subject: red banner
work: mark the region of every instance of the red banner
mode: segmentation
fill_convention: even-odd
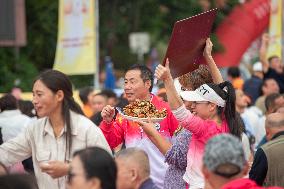
[[[219,41],[224,47],[224,52],[215,54],[214,57],[217,65],[220,67],[237,66],[240,62],[242,56],[247,49],[256,38],[263,33],[264,30],[268,27],[270,11],[270,0],[252,0],[241,5],[237,6],[223,22],[219,26],[216,31]]]

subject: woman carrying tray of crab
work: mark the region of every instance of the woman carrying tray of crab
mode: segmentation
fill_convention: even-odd
[[[155,76],[164,82],[167,93],[168,101],[173,112],[183,128],[191,132],[192,136],[188,147],[187,158],[187,164],[185,173],[183,177],[187,184],[187,188],[200,189],[205,187],[205,180],[201,171],[202,163],[202,158],[205,145],[209,138],[220,133],[230,133],[240,138],[243,133],[239,118],[235,111],[235,91],[230,82],[223,82],[222,76],[217,68],[211,55],[212,45],[210,39],[207,39],[204,54],[212,75],[214,83],[204,84],[193,91],[184,91],[179,94],[175,89],[169,67],[169,62],[168,58],[165,67],[159,64],[155,72]],[[161,152],[164,152],[170,148],[171,144],[166,144],[165,141],[156,134],[153,128],[153,124],[149,118],[149,123],[139,121],[139,123]],[[191,110],[187,110],[179,95],[185,100],[191,102]],[[169,188],[173,189],[176,188],[174,184]]]

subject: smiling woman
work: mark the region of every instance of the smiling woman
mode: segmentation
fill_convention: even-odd
[[[91,146],[99,146],[111,153],[110,149],[105,138],[100,129],[96,127],[91,121],[84,116],[79,106],[73,99],[72,85],[68,77],[64,74],[58,71],[52,70],[47,70],[39,75],[36,79],[33,86],[33,103],[39,119],[31,124],[24,133],[0,146],[0,161],[7,166],[23,160],[32,155],[36,178],[40,189],[49,188],[59,189],[60,188],[65,188],[66,177],[73,152]]]

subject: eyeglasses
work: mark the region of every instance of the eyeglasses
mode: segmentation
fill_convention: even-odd
[[[209,104],[211,102],[205,101],[192,101],[192,103],[191,101],[192,105],[203,104]]]

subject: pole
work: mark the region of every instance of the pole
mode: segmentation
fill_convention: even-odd
[[[281,35],[282,33],[281,40],[281,55],[282,55],[281,59],[283,60],[284,56],[284,45],[283,47],[284,43],[284,28],[283,30],[284,24],[284,3],[282,0],[281,4],[282,8],[281,23],[282,24],[281,27]]]
[[[100,61],[99,54],[99,0],[93,0],[95,1],[94,6],[95,4],[95,32],[96,30],[95,35],[96,35],[95,37],[96,41],[95,39],[96,53],[95,52],[96,56],[96,60],[95,65],[96,69],[94,70],[96,70],[94,74],[94,88],[98,90],[99,88],[100,90],[99,77],[99,59]]]

